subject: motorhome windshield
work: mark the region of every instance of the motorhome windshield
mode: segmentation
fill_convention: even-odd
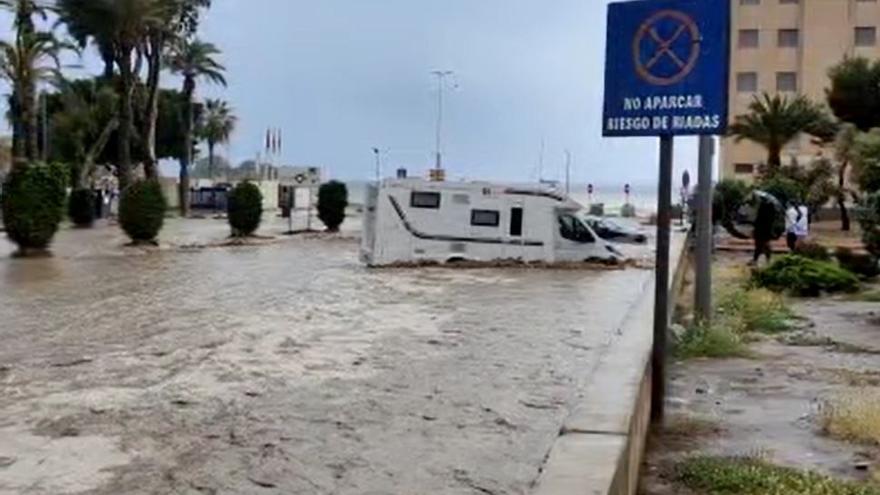
[[[569,214],[560,214],[558,218],[560,227],[560,234],[562,238],[576,242],[583,243],[592,243],[596,241],[593,235],[580,219],[573,215]]]

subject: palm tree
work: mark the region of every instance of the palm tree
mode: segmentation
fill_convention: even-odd
[[[205,113],[201,132],[201,136],[206,142],[208,146],[209,172],[210,177],[213,178],[214,166],[214,150],[217,144],[227,143],[236,126],[237,119],[232,110],[225,101],[214,99],[207,99],[205,105]]]
[[[171,71],[183,77],[183,91],[186,102],[184,121],[184,142],[186,143],[184,156],[180,163],[179,195],[181,215],[187,216],[189,208],[188,194],[189,190],[189,168],[193,161],[193,149],[195,120],[194,115],[194,96],[198,81],[202,80],[221,85],[226,87],[226,81],[223,73],[226,69],[214,59],[221,52],[212,44],[195,39],[183,41],[174,46],[168,61]]]
[[[761,97],[756,96],[750,105],[748,113],[736,116],[729,130],[729,134],[733,136],[737,142],[747,140],[754,142],[766,148],[768,153],[767,165],[771,176],[781,167],[781,152],[786,145],[802,133],[825,137],[833,126],[827,114],[822,107],[812,102],[801,94],[793,98],[765,93]]]
[[[135,87],[139,76],[139,54],[143,53],[144,44],[152,31],[166,25],[171,13],[178,3],[171,0],[58,0],[61,21],[73,24],[79,36],[91,36],[103,46],[102,51],[111,57],[119,72],[119,120],[118,141],[119,157],[117,166],[120,188],[125,189],[132,180],[132,140],[135,129],[133,100]]]
[[[49,33],[33,32],[19,35],[14,43],[0,41],[0,79],[6,80],[12,88],[12,94],[10,98],[10,113],[13,126],[13,136],[19,140],[14,143],[14,160],[17,166],[37,159],[39,154],[38,127],[38,113],[36,107],[36,88],[41,81],[56,80],[60,77],[59,51],[67,45],[60,43]]]

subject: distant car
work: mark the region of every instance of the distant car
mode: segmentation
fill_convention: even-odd
[[[647,236],[636,229],[622,225],[610,219],[589,215],[583,217],[586,224],[601,238],[608,241],[623,243],[628,243],[643,244],[647,242]]]

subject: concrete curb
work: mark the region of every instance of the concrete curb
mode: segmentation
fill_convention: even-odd
[[[638,302],[625,319],[620,330],[620,336],[610,347],[586,386],[582,402],[576,405],[564,423],[560,436],[555,443],[532,493],[538,495],[632,495],[636,493],[640,469],[650,422],[651,378],[650,359],[652,343],[654,289],[653,278],[645,286]],[[671,282],[672,295],[680,290],[687,266],[685,249],[687,244],[685,235],[673,236],[671,255],[673,274]]]

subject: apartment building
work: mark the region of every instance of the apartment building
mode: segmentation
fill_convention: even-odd
[[[827,70],[848,55],[880,58],[880,0],[732,0],[732,22],[730,88],[730,117],[745,113],[754,96],[763,92],[776,93],[801,93],[816,101],[823,101],[828,83]],[[749,180],[757,170],[759,164],[766,162],[766,151],[758,145],[745,141],[738,143],[729,138],[722,141],[721,160],[721,177]],[[805,135],[788,145],[783,153],[783,164],[794,157],[804,164],[820,153]]]

